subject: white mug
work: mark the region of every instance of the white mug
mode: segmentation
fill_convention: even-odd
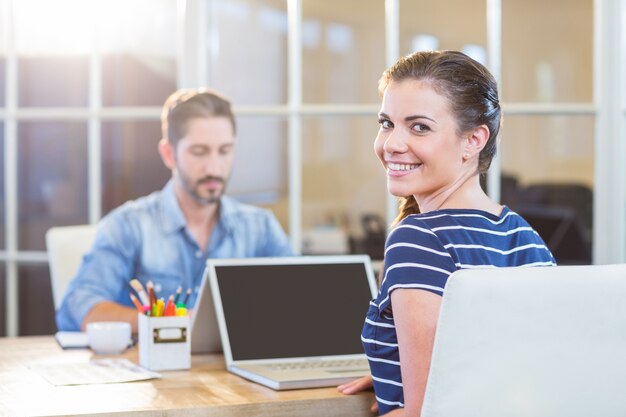
[[[87,324],[87,334],[89,346],[96,354],[118,354],[123,352],[131,343],[131,327],[129,323],[125,322],[94,322]]]

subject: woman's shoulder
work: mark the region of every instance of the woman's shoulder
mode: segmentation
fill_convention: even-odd
[[[488,211],[477,209],[444,209],[421,214],[412,215],[407,217],[406,220],[415,222],[419,222],[426,227],[434,231],[455,226],[464,226],[473,227],[490,228],[496,230],[528,225],[526,221],[517,213],[506,206],[502,206],[501,212],[497,214],[492,213]]]
[[[387,255],[394,247],[396,252],[399,248],[410,248],[445,254],[448,252],[435,227],[432,223],[417,216],[412,215],[405,218],[396,225],[390,232],[387,238],[386,246]]]
[[[387,239],[391,241],[402,240],[413,240],[417,238],[427,238],[437,236],[433,230],[433,225],[429,222],[424,220],[418,215],[409,215],[396,224],[391,230]]]
[[[504,206],[502,212],[498,215],[483,210],[475,209],[444,209],[423,213],[410,215],[404,218],[398,225],[408,228],[413,228],[417,227],[435,232],[439,230],[457,226],[498,225],[505,223],[509,217],[517,215],[511,211],[508,207]]]

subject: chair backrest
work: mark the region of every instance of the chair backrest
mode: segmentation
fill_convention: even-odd
[[[46,234],[46,244],[47,248],[53,298],[55,309],[59,308],[67,286],[76,273],[79,267],[83,256],[91,247],[95,238],[96,229],[96,225],[77,225],[75,226],[60,226],[49,229]]]
[[[621,417],[626,416],[626,302],[626,264],[617,265],[569,266],[526,268],[461,269],[450,276],[445,288],[434,346],[429,377],[422,412],[422,417],[476,416],[485,417],[551,417],[555,416],[582,417],[590,416]]]

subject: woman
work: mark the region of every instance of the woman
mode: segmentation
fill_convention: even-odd
[[[500,125],[501,113],[495,80],[483,66],[460,52],[418,52],[403,58],[384,72],[378,86],[383,99],[379,119],[380,128],[375,143],[375,151],[387,173],[389,192],[402,198],[400,213],[386,243],[384,269],[379,295],[370,304],[362,334],[364,348],[370,362],[371,376],[339,387],[340,391],[350,394],[374,385],[378,409],[381,414],[419,416],[425,390],[438,315],[446,281],[450,274],[460,268],[555,265],[554,258],[538,234],[517,214],[491,200],[481,188],[479,178],[486,173],[496,150],[496,139]]]

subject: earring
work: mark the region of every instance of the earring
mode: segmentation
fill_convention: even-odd
[[[463,157],[465,160],[469,159],[469,153],[465,153],[464,152]]]

